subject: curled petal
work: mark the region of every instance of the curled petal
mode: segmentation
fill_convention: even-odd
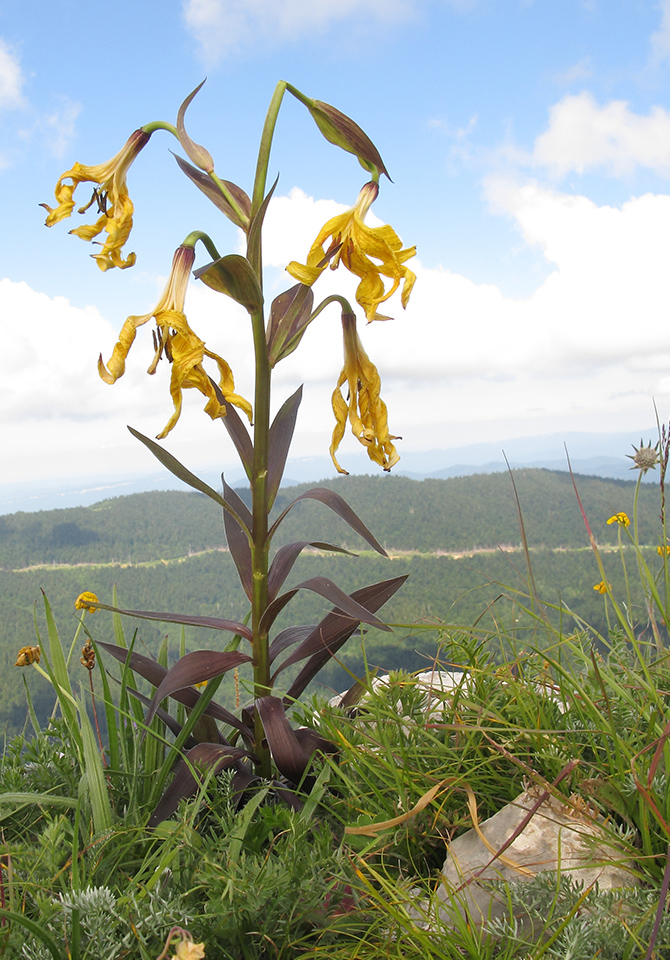
[[[380,395],[381,383],[377,369],[367,355],[357,334],[355,316],[343,312],[342,319],[344,340],[345,362],[332,397],[332,406],[336,421],[330,448],[331,457],[338,472],[347,474],[337,461],[336,452],[343,437],[348,419],[354,435],[366,449],[369,457],[389,472],[400,458],[392,441],[399,438],[389,434],[387,408]],[[342,396],[341,388],[346,384],[348,388],[348,401]]]
[[[58,205],[53,208],[46,204],[41,204],[47,211],[46,225],[51,226],[70,216],[75,206],[74,193],[79,184],[85,182],[96,184],[89,202],[78,210],[82,214],[95,203],[98,214],[96,221],[73,229],[71,233],[88,242],[104,232],[108,235],[99,253],[92,255],[103,272],[112,267],[127,268],[135,263],[135,254],[131,253],[124,259],[121,251],[129,236],[132,226],[133,204],[129,197],[126,182],[127,171],[151,136],[140,129],[134,132],[120,152],[110,160],[102,164],[91,166],[75,163],[72,169],[64,173],[57,183],[55,194]]]
[[[336,270],[340,263],[361,280],[355,297],[364,310],[368,321],[386,319],[377,312],[378,305],[391,297],[402,283],[402,306],[406,306],[416,277],[404,264],[417,253],[415,247],[403,249],[400,239],[391,226],[369,227],[363,221],[378,192],[378,185],[371,181],[362,188],[356,204],[349,210],[330,219],[320,231],[310,250],[305,265],[292,260],[286,268],[290,275],[303,284],[312,285],[327,266]],[[383,276],[392,281],[386,290]],[[327,250],[324,245],[329,238],[330,242]]]

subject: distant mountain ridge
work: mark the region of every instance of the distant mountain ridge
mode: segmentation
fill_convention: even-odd
[[[414,479],[445,478],[506,471],[504,453],[513,469],[534,468],[563,471],[567,469],[566,447],[575,473],[626,480],[632,477],[630,460],[626,459],[634,444],[656,438],[658,430],[655,426],[642,431],[608,434],[577,432],[508,439],[498,442],[481,443],[446,449],[425,451],[401,451],[402,459],[393,474]],[[91,505],[102,498],[159,490],[189,489],[156,464],[155,472],[109,477],[65,478],[0,484],[0,514]],[[289,459],[283,486],[308,482],[313,483],[336,476],[331,460],[327,455]],[[352,474],[365,475],[374,471],[365,453],[349,453],[343,461]],[[220,472],[209,467],[200,470],[191,464],[187,465],[213,486],[220,488]],[[223,464],[228,482],[234,485],[244,482],[244,475],[239,467]]]

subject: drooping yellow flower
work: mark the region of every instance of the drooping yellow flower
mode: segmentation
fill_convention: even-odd
[[[661,556],[670,556],[670,545],[659,545],[657,548],[657,553]]]
[[[204,943],[194,943],[192,940],[184,939],[176,945],[175,952],[175,956],[174,960],[202,960],[205,956]]]
[[[110,359],[105,366],[101,355],[98,362],[99,375],[107,383],[112,384],[123,375],[127,356],[135,338],[138,327],[155,318],[158,329],[154,335],[155,353],[147,372],[154,375],[163,352],[171,364],[171,378],[170,389],[175,411],[158,438],[162,439],[172,430],[179,418],[182,406],[182,389],[194,388],[198,390],[208,399],[204,410],[213,419],[225,416],[225,407],[219,402],[215,385],[202,366],[205,356],[217,364],[219,375],[219,388],[226,401],[243,409],[251,421],[252,410],[249,402],[235,393],[234,379],[230,367],[223,358],[208,350],[190,327],[184,313],[184,305],[189,276],[195,257],[193,247],[180,246],[174,255],[171,273],[166,286],[153,311],[141,316],[129,316],[124,323]]]
[[[34,663],[40,663],[41,651],[39,646],[25,646],[20,648],[15,666],[22,667],[28,666]]]
[[[121,251],[129,236],[132,226],[133,204],[129,197],[125,176],[132,164],[151,136],[140,129],[133,133],[119,153],[107,162],[92,167],[77,163],[62,175],[57,184],[55,194],[58,206],[54,208],[42,203],[47,212],[46,225],[50,227],[71,215],[75,205],[73,196],[78,184],[84,182],[96,184],[90,201],[77,211],[82,214],[93,205],[97,205],[98,218],[95,223],[78,227],[69,232],[84,240],[91,241],[104,231],[108,235],[99,253],[92,255],[103,272],[112,267],[127,268],[136,262],[136,254],[130,253],[124,261]]]
[[[601,594],[606,594],[608,591],[608,585],[604,580],[593,586],[594,590]]]
[[[624,527],[628,527],[630,525],[630,521],[628,515],[624,512],[618,512],[607,520],[607,524],[610,525],[616,523]]]
[[[336,452],[344,435],[347,419],[350,423],[353,434],[366,449],[370,458],[388,472],[400,459],[392,441],[399,438],[389,434],[386,405],[380,398],[381,382],[377,369],[366,354],[357,332],[355,315],[343,313],[342,318],[344,345],[344,365],[332,396],[332,406],[336,421],[330,451],[333,463],[340,474],[348,473],[339,464],[336,458]],[[346,383],[348,388],[348,401],[343,397],[341,389]]]
[[[292,261],[286,268],[290,275],[303,284],[311,286],[329,264],[333,270],[342,262],[347,269],[361,279],[355,297],[364,310],[368,321],[389,319],[377,313],[377,307],[394,293],[402,282],[401,303],[406,307],[416,276],[403,264],[417,253],[415,247],[403,249],[400,239],[391,226],[369,227],[364,222],[365,216],[378,194],[378,185],[371,180],[361,190],[356,204],[346,212],[330,219],[320,231],[309,252],[305,265]],[[383,277],[388,278],[393,282],[386,292]],[[331,237],[329,248],[324,250],[324,242]]]
[[[96,612],[97,608],[89,605],[99,603],[98,597],[93,592],[85,592],[80,594],[75,602],[75,609],[87,611],[92,613]]]

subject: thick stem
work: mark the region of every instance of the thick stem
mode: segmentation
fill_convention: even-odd
[[[261,618],[268,604],[268,500],[267,485],[269,449],[271,371],[267,349],[263,309],[251,313],[255,358],[254,449],[251,480],[252,502],[252,622],[254,669],[254,698],[266,696],[271,692],[268,636],[267,629],[261,629]],[[271,145],[277,118],[286,86],[285,82],[280,82],[276,88],[269,107],[260,143],[253,194],[251,216],[252,220],[260,208],[264,198]],[[267,746],[263,746],[264,731],[258,711],[255,718],[255,752],[258,758],[257,770],[260,775],[269,778],[272,774],[271,754]],[[260,244],[253,249],[248,247],[247,256],[262,288],[262,258]]]

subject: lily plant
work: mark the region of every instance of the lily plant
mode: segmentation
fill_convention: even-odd
[[[92,255],[101,270],[133,267],[137,256],[124,251],[134,220],[127,184],[128,171],[157,130],[172,134],[188,158],[175,157],[180,170],[246,236],[246,254],[220,254],[210,235],[196,229],[176,249],[167,286],[153,310],[125,320],[109,360],[97,362],[101,379],[112,385],[122,376],[139,328],[155,320],[150,375],[164,359],[170,366],[170,390],[174,411],[156,439],[164,439],[180,420],[184,390],[198,390],[205,399],[204,411],[227,429],[248,479],[251,506],[222,478],[221,494],[193,474],[160,444],[129,427],[130,431],[176,476],[220,505],[228,545],[251,610],[244,622],[172,612],[124,610],[101,603],[92,594],[82,594],[84,610],[108,609],[132,617],[202,627],[233,635],[223,651],[199,650],[185,654],[169,669],[131,649],[107,643],[96,644],[156,687],[143,720],[147,729],[158,716],[173,733],[182,758],[150,821],[156,823],[173,813],[181,798],[196,792],[200,774],[232,768],[234,785],[239,791],[258,776],[293,789],[302,782],[314,751],[330,747],[315,731],[293,729],[286,713],[319,671],[362,624],[391,629],[375,615],[406,579],[398,577],[369,585],[348,594],[326,577],[314,577],[285,590],[284,585],[297,558],[306,547],[348,553],[342,547],[321,541],[289,543],[272,552],[273,537],[290,510],[301,500],[315,500],[330,508],[383,557],[386,551],[337,492],[318,487],[298,496],[272,523],[269,517],[279,489],[295,427],[302,387],[285,401],[271,423],[270,413],[273,368],[298,348],[308,326],[331,304],[341,311],[345,360],[331,400],[335,421],[330,452],[338,472],[346,473],[335,458],[347,424],[373,461],[388,472],[399,459],[389,427],[378,371],[365,352],[357,330],[356,311],[345,297],[331,294],[315,306],[313,288],[324,270],[343,266],[359,278],[355,299],[369,322],[388,319],[378,309],[398,289],[405,307],[416,276],[405,266],[416,248],[405,248],[391,226],[368,227],[364,218],[378,194],[380,177],[388,174],[375,145],[355,122],[328,104],[310,98],[283,80],[277,85],[265,119],[251,194],[217,174],[212,154],[189,137],[184,114],[200,86],[180,105],[176,125],[158,120],[138,129],[111,161],[93,167],[77,163],[57,181],[55,207],[45,204],[48,227],[71,216],[75,207],[74,194],[80,184],[93,184],[92,197],[78,212],[95,208],[95,221],[70,231],[86,242],[102,236],[100,251]],[[321,133],[331,143],[357,157],[368,178],[352,208],[326,222],[303,263],[290,262],[286,270],[297,283],[276,297],[267,310],[263,292],[262,226],[276,183],[267,189],[271,145],[284,94],[289,93],[307,108]],[[231,366],[198,337],[183,312],[187,287],[201,247],[209,259],[192,274],[198,280],[247,310],[255,363],[253,403],[237,393]],[[319,624],[274,630],[276,618],[300,589],[325,597],[334,607]],[[212,699],[223,675],[244,663],[253,667],[253,703],[237,716]],[[189,708],[188,720],[183,726],[160,706],[168,696]],[[280,673],[297,663],[303,665],[281,698],[273,694]]]

